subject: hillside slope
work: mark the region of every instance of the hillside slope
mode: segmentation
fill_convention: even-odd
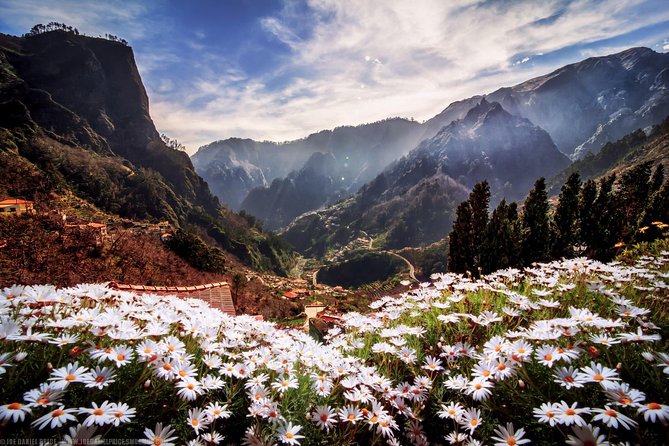
[[[647,135],[643,130],[639,129],[616,141],[607,143],[596,155],[590,154],[582,159],[574,162],[554,177],[548,181],[547,185],[549,193],[556,194],[572,172],[578,172],[582,180],[593,179],[606,175],[622,171],[636,164],[647,162],[655,164],[664,163],[665,170],[669,169],[669,115],[662,123],[656,126]]]
[[[569,163],[567,157],[559,152],[546,132],[525,119],[509,114],[499,103],[490,103],[483,99],[465,117],[446,126],[435,136],[424,141],[406,156],[392,164],[351,198],[324,210],[300,217],[283,232],[283,237],[300,251],[317,255],[332,247],[345,244],[358,235],[355,231],[362,231],[376,237],[388,248],[399,248],[429,244],[443,238],[451,228],[455,206],[466,197],[469,188],[482,179],[488,179],[494,200],[522,198],[537,177],[554,174]]]
[[[204,182],[196,173],[187,154],[171,149],[161,140],[149,114],[149,102],[134,60],[132,49],[118,42],[78,35],[63,31],[52,31],[22,38],[0,34],[0,193],[39,201],[48,207],[50,194],[72,192],[106,211],[136,219],[167,220],[178,226],[194,225],[229,251],[250,265],[282,271],[288,257],[278,243],[251,229],[246,220],[221,207]]]

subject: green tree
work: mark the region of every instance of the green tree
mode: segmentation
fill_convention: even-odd
[[[623,174],[619,183],[619,190],[621,218],[623,223],[621,238],[627,241],[631,240],[637,229],[640,222],[640,217],[648,202],[651,190],[651,179],[652,161],[638,164],[628,170]]]
[[[621,229],[621,222],[619,210],[619,204],[613,187],[617,178],[614,174],[600,179],[598,186],[597,196],[592,205],[592,216],[595,220],[595,236],[590,246],[591,250],[588,255],[601,261],[606,261],[611,259],[614,253],[615,245],[620,239]]]
[[[559,201],[554,214],[552,231],[553,237],[551,251],[552,258],[556,259],[574,256],[574,245],[576,241],[576,237],[579,208],[579,195],[581,188],[581,181],[578,173],[572,173],[569,177],[567,181],[562,187],[559,197]]]
[[[599,226],[597,218],[593,213],[593,205],[597,195],[597,187],[594,180],[589,180],[584,183],[579,195],[578,216],[578,232],[577,237],[579,242],[586,247],[586,252],[588,252],[594,244],[599,230]]]
[[[497,270],[507,268],[514,265],[517,259],[517,241],[514,235],[514,227],[515,221],[510,220],[510,214],[511,206],[507,205],[505,200],[502,200],[493,212],[485,231],[484,240],[481,251],[481,269],[486,274]],[[517,218],[517,213],[515,210],[515,203],[511,203],[514,207],[515,218]]]
[[[528,265],[534,262],[548,260],[549,256],[549,229],[548,204],[545,183],[545,179],[542,177],[536,181],[525,202],[522,217],[522,234],[521,257],[524,265]]]
[[[508,205],[507,216],[511,230],[512,239],[509,261],[509,267],[517,267],[521,266],[521,255],[522,233],[522,222],[519,215],[517,202],[513,202]]]
[[[452,272],[463,273],[473,270],[474,244],[472,229],[472,210],[469,201],[463,201],[458,207],[456,211],[456,218],[449,236],[448,270]]]
[[[483,247],[486,228],[488,224],[489,216],[490,188],[488,182],[485,180],[476,184],[473,188],[468,199],[472,213],[472,224],[471,231],[472,233],[473,247],[472,273],[478,276],[478,272],[481,266],[481,252]]]

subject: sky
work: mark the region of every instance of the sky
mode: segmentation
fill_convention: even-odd
[[[109,33],[126,39],[131,46],[150,99],[150,112],[158,130],[186,145],[190,154],[203,144],[230,137],[246,137],[261,140],[286,141],[342,125],[355,125],[398,116],[424,121],[437,114],[451,102],[512,85],[588,57],[610,54],[635,46],[645,46],[659,52],[669,52],[669,8],[666,0],[200,0],[183,1],[173,0],[0,0],[0,32],[21,35],[38,23],[63,22],[93,36]]]

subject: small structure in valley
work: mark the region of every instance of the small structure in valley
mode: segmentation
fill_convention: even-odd
[[[306,317],[304,325],[304,331],[309,333],[310,320],[317,318],[318,314],[326,309],[326,307],[321,301],[316,301],[305,305],[304,310]]]

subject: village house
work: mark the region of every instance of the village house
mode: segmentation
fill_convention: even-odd
[[[11,198],[0,201],[0,215],[12,215],[21,214],[27,212],[33,212],[34,208],[33,206],[33,202],[26,200],[15,198]]]

